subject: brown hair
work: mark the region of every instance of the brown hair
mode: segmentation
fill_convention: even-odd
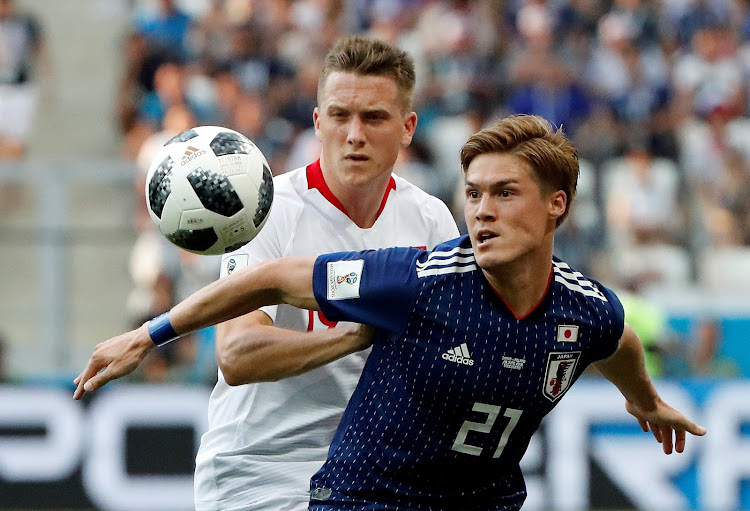
[[[413,59],[405,52],[385,42],[375,39],[354,35],[339,39],[325,57],[324,66],[321,72],[318,83],[318,101],[320,102],[322,91],[329,75],[334,72],[349,72],[361,75],[389,76],[394,79],[402,105],[402,109],[404,113],[411,110],[416,77]]]
[[[577,150],[566,136],[562,128],[556,129],[544,118],[534,115],[514,115],[502,119],[472,135],[462,148],[460,154],[462,169],[465,175],[472,160],[481,154],[492,153],[508,153],[519,157],[531,167],[539,184],[546,191],[563,190],[567,197],[567,209],[557,220],[558,227],[568,215],[575,195],[579,171]]]

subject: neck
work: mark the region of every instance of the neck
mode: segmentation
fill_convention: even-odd
[[[552,256],[552,242],[549,246],[528,254],[517,260],[503,265],[490,271],[482,270],[488,281],[495,291],[510,309],[516,318],[522,318],[531,313],[544,297],[549,285]]]

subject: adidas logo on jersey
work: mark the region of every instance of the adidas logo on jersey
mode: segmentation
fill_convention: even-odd
[[[470,366],[474,365],[474,361],[472,360],[469,352],[466,343],[462,343],[462,344],[453,348],[449,349],[444,353],[442,355],[442,359],[457,363]]]

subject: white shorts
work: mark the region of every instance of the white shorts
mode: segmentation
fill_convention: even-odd
[[[38,87],[33,84],[0,84],[0,137],[7,137],[16,139],[22,142],[26,141],[30,133],[38,96]]]

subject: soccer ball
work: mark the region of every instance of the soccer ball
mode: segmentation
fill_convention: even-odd
[[[214,126],[201,126],[183,132],[168,141],[155,156],[147,174],[145,195],[148,212],[161,233],[175,245],[191,252],[207,255],[220,254],[236,250],[254,238],[266,222],[273,200],[273,185],[272,174],[264,155],[248,138],[233,130]]]

